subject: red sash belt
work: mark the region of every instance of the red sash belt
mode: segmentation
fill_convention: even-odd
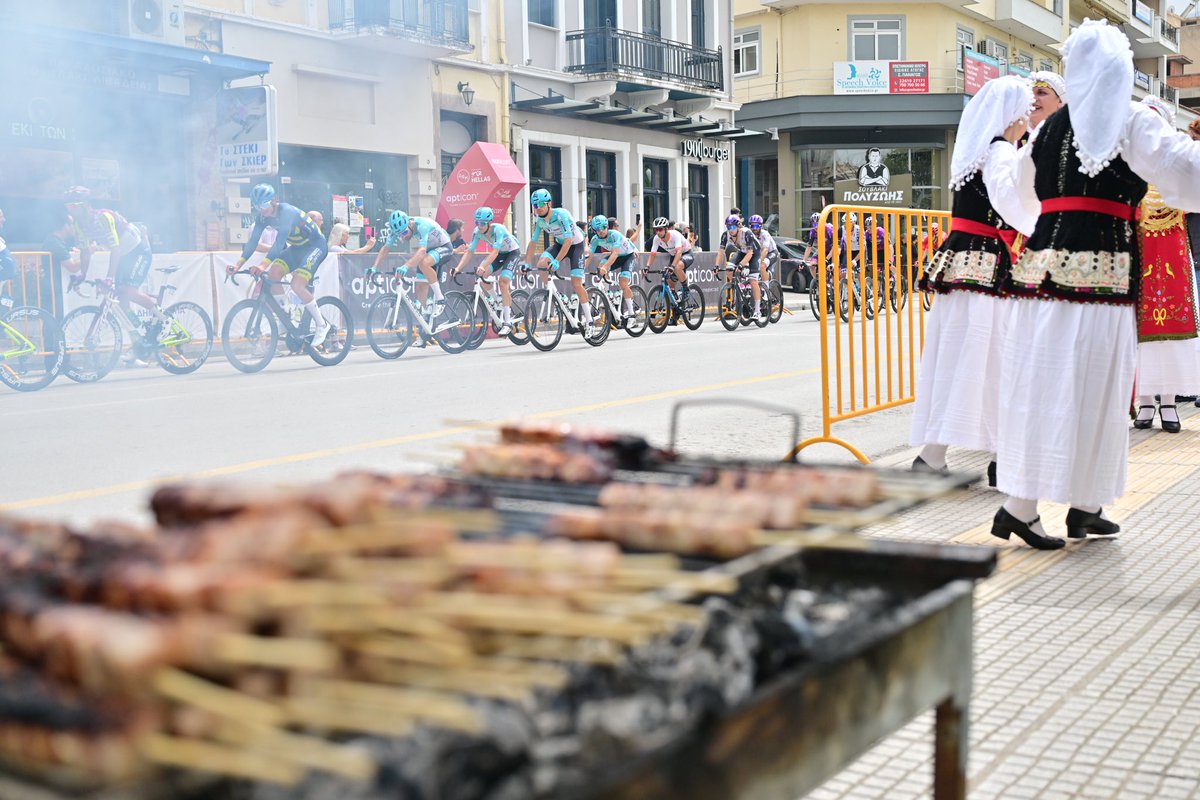
[[[1071,212],[1092,212],[1115,217],[1127,221],[1133,221],[1136,217],[1136,208],[1124,203],[1096,198],[1081,196],[1070,196],[1046,199],[1041,202],[1041,213]]]
[[[1017,231],[1013,229],[1003,229],[995,227],[969,219],[954,217],[951,221],[951,231],[1002,240],[1013,254],[1016,255],[1014,248]]]

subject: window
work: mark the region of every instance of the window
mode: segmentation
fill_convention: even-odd
[[[696,233],[701,249],[705,250],[709,249],[709,171],[707,166],[695,164],[688,164],[688,216],[687,221],[691,228]]]
[[[1024,52],[1018,52],[1011,65],[1028,71],[1033,71],[1033,56]]]
[[[733,71],[735,77],[740,77],[758,74],[760,67],[760,31],[756,29],[735,32],[733,43]]]
[[[1053,62],[1045,60],[1041,60],[1039,66],[1039,71],[1055,72],[1055,66]]]
[[[531,145],[528,152],[529,162],[529,191],[530,195],[538,189],[545,189],[551,193],[555,207],[562,203],[561,160],[561,148],[535,145]],[[526,200],[526,209],[528,214],[530,207],[527,195]],[[548,242],[542,242],[543,247],[549,246]]]
[[[662,32],[662,13],[661,0],[642,0],[642,13],[643,33],[649,36],[656,37],[660,37]]]
[[[459,160],[472,145],[479,141],[486,141],[486,117],[452,112],[441,112],[441,176],[444,187]]]
[[[975,45],[975,35],[974,31],[960,26],[956,30],[957,60],[957,68],[959,72],[963,70],[964,57],[963,53],[965,49],[974,49]]]
[[[616,154],[589,150],[586,154],[586,188],[587,198],[586,207],[587,219],[597,215],[608,217],[616,217]]]
[[[556,27],[555,14],[555,0],[528,0],[528,12],[529,22],[540,24],[552,27]]]
[[[654,234],[652,227],[653,219],[660,217],[670,218],[669,207],[669,165],[667,161],[656,159],[643,159],[643,215],[645,240],[644,245],[648,246]]]
[[[850,18],[850,60],[895,60],[903,57],[903,20],[898,18],[862,19]]]
[[[985,40],[987,48],[987,54],[1004,62],[1008,62],[1009,58],[1009,48],[1007,44],[989,38]]]
[[[691,44],[695,47],[704,49],[706,40],[705,33],[705,8],[706,0],[691,0]]]

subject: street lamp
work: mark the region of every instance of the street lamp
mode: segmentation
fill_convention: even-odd
[[[471,106],[473,102],[475,94],[475,90],[470,86],[469,82],[460,82],[457,83],[457,88],[461,95],[467,107]]]

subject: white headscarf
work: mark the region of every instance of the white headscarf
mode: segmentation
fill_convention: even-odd
[[[1002,135],[1009,125],[1030,115],[1033,103],[1032,87],[1027,79],[1013,74],[989,80],[968,103],[960,121],[951,163],[951,187],[957,191],[985,165],[992,141],[997,136]]]
[[[1176,114],[1174,107],[1155,95],[1148,95],[1141,100],[1141,103],[1153,109],[1161,115],[1170,125],[1174,126],[1175,122]]]
[[[1087,19],[1069,38],[1062,49],[1066,70],[1066,82],[1071,100],[1067,107],[1074,132],[1074,142],[1081,164],[1080,171],[1094,177],[1120,154],[1124,145],[1123,139],[1132,106],[1127,100],[1133,90],[1133,69],[1132,56],[1127,35],[1102,20]]]
[[[1049,86],[1058,96],[1061,102],[1067,103],[1067,87],[1063,77],[1051,71],[1035,71],[1030,74],[1029,78],[1036,88],[1037,83],[1043,83]]]

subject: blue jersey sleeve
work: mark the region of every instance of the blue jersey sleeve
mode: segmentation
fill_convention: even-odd
[[[241,256],[243,261],[248,260],[254,253],[267,226],[265,219],[256,215],[254,224],[243,248]]]
[[[470,242],[468,252],[475,253],[482,239],[477,229],[473,234]]]

